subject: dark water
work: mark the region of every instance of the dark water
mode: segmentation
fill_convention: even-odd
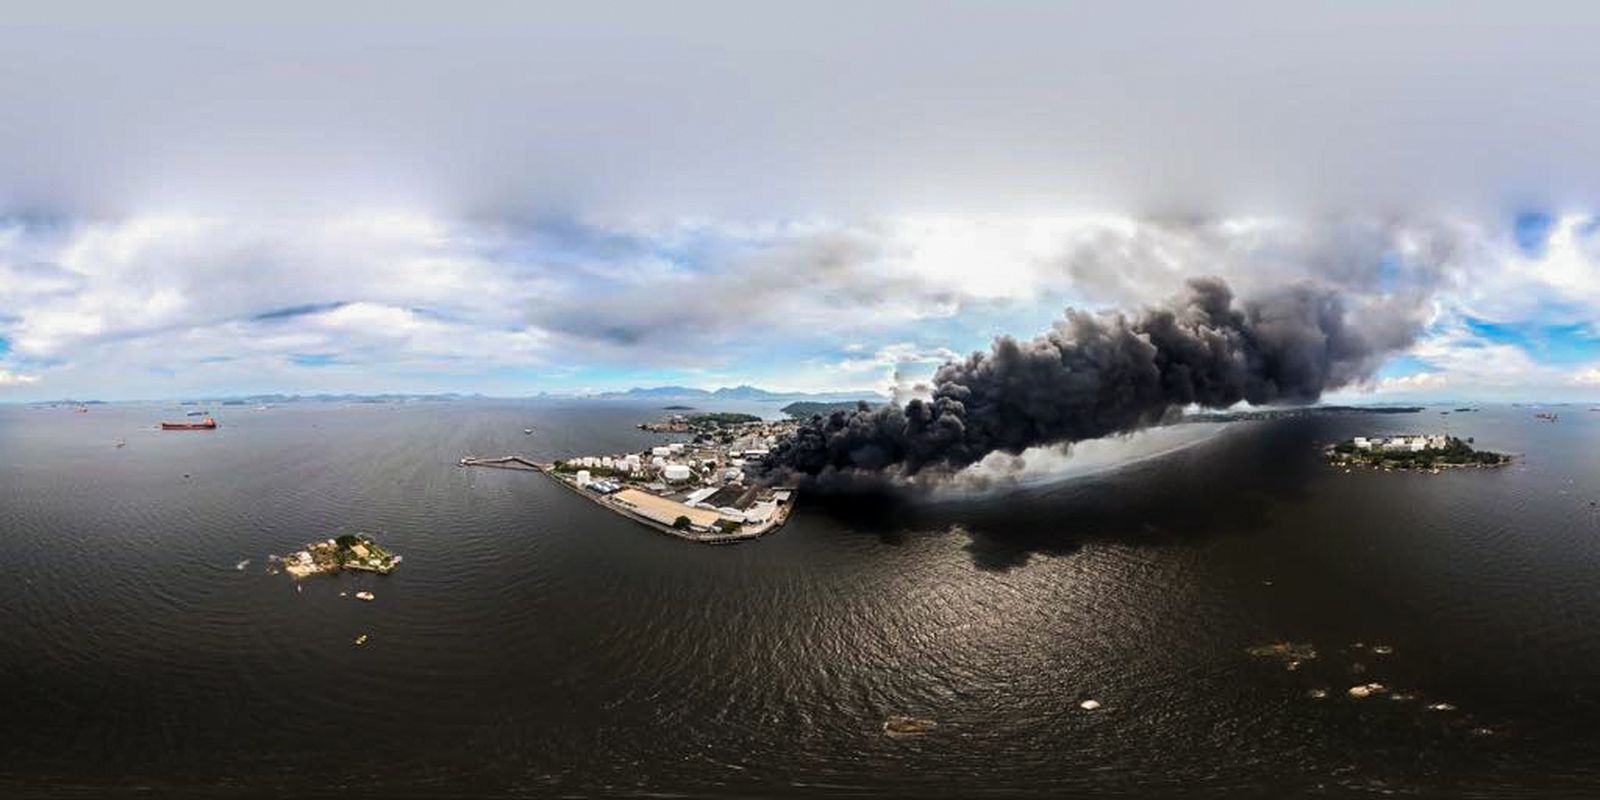
[[[630,424],[660,412],[651,407],[484,404],[228,409],[215,433],[160,433],[147,427],[172,411],[130,405],[86,413],[0,407],[0,796],[104,795],[146,789],[152,796],[358,793],[375,795],[944,796],[1219,794],[1591,795],[1600,785],[1600,442],[1600,415],[1569,408],[1551,425],[1509,406],[1475,414],[1316,419],[1238,424],[1198,445],[1123,468],[998,497],[932,504],[806,499],[787,529],[761,542],[716,549],[674,541],[604,512],[536,475],[454,467],[459,455],[522,452],[544,457],[640,446],[654,440]],[[1319,463],[1316,443],[1361,432],[1441,428],[1526,457],[1509,469],[1432,475],[1339,473]],[[266,556],[345,529],[371,530],[407,560],[395,575],[292,580],[263,573]],[[1314,643],[1322,656],[1294,671],[1243,651],[1278,639]],[[924,738],[889,740],[879,726],[892,713],[932,717],[941,727]],[[1377,680],[1416,698],[1348,700],[1346,687]],[[360,587],[377,593],[373,604],[338,596]],[[1393,646],[1382,657],[1353,644]]]

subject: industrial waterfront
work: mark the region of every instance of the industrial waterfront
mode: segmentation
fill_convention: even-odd
[[[605,508],[668,535],[700,543],[727,544],[755,539],[781,528],[792,511],[796,492],[793,487],[770,486],[760,480],[760,460],[784,437],[791,435],[795,420],[765,420],[754,414],[727,413],[677,414],[637,425],[638,429],[659,434],[694,435],[691,441],[671,441],[637,452],[577,456],[545,463],[518,455],[491,457],[465,456],[457,462],[463,467],[511,468],[541,473]]]

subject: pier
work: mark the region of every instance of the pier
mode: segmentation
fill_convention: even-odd
[[[489,458],[465,457],[459,460],[459,465],[464,467],[473,466],[541,472],[547,471],[548,467],[525,457],[516,455]]]

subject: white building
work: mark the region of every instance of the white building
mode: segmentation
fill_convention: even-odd
[[[1373,442],[1366,437],[1358,436],[1353,438],[1353,444],[1358,449],[1368,450],[1372,448]]]
[[[681,482],[689,479],[691,475],[691,469],[687,465],[677,464],[668,464],[663,467],[662,473],[664,479],[670,482]]]
[[[713,486],[702,488],[688,494],[683,501],[685,505],[695,506],[701,503],[718,491],[718,487]]]
[[[576,481],[579,486],[586,486],[592,482],[592,474],[587,470],[579,470],[576,474]]]
[[[763,501],[751,505],[745,512],[745,517],[746,521],[759,524],[769,521],[776,512],[777,508],[777,504],[772,501]]]
[[[670,447],[664,446],[657,446],[652,448],[651,452],[652,456],[661,457],[665,457],[671,454],[672,451]]]

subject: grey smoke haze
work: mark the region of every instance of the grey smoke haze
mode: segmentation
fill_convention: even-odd
[[[1034,446],[1080,441],[1133,430],[1156,422],[1173,409],[1191,405],[1220,408],[1243,401],[1254,405],[1315,402],[1325,391],[1369,378],[1387,354],[1410,343],[1420,331],[1423,320],[1399,307],[1348,308],[1339,292],[1303,282],[1236,303],[1229,285],[1214,277],[1191,280],[1188,294],[1171,304],[1131,314],[1070,311],[1052,330],[1028,342],[1001,336],[990,350],[941,367],[934,377],[931,398],[815,418],[773,454],[767,465],[784,477],[806,477],[821,485],[915,475],[927,469],[955,471],[997,451],[1016,455]]]
[[[399,207],[449,219],[499,219],[568,210],[603,217],[632,214],[756,219],[814,214],[845,218],[931,211],[1112,210],[1134,214],[1501,211],[1522,204],[1588,207],[1600,182],[1600,5],[1568,2],[1474,3],[958,3],[849,3],[333,4],[82,3],[11,8],[0,31],[0,210],[107,218],[167,209],[291,215],[331,208]]]

